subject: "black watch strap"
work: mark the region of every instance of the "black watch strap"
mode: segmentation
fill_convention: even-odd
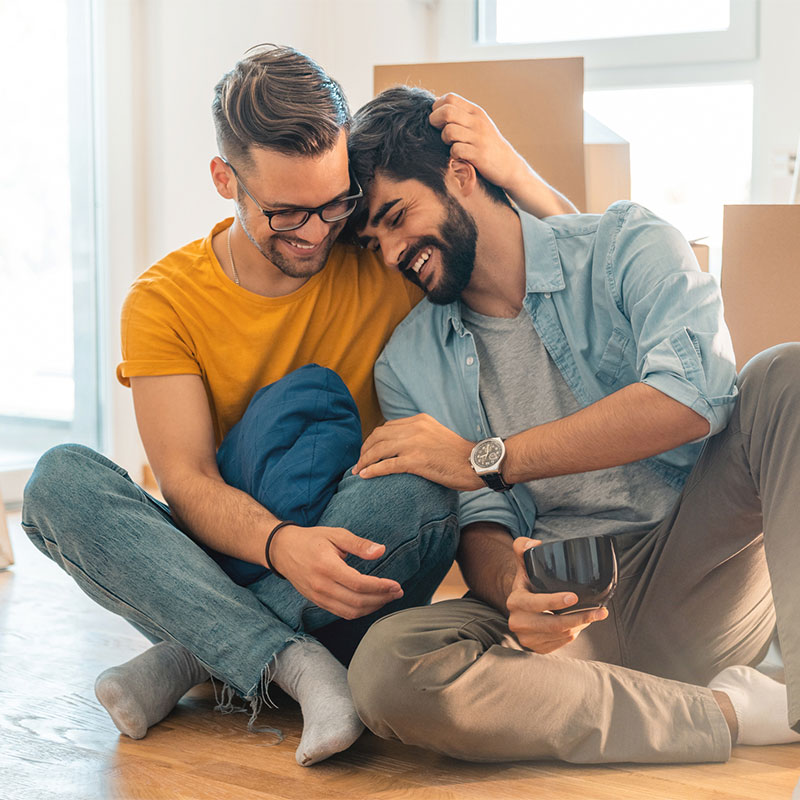
[[[499,471],[495,473],[489,473],[480,475],[488,487],[495,491],[502,492],[510,490],[513,485],[506,483]]]

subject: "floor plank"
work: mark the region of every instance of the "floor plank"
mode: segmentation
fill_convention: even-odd
[[[108,666],[128,659],[146,647],[146,641],[126,623],[94,605],[57,567],[38,553],[18,527],[19,515],[10,515],[9,526],[17,564],[0,573],[0,799],[7,800],[299,800],[367,798],[378,800],[471,800],[530,798],[601,800],[764,800],[789,799],[800,775],[800,745],[765,748],[738,747],[728,764],[656,766],[627,765],[585,766],[548,763],[468,764],[364,734],[352,749],[308,770],[298,767],[293,758],[303,722],[297,705],[282,695],[279,710],[264,712],[258,722],[283,729],[285,740],[277,746],[269,735],[247,733],[245,714],[220,715],[214,711],[214,694],[210,683],[195,689],[183,699],[174,712],[139,742],[120,736],[92,693],[94,676]],[[442,596],[454,596],[459,592],[457,576],[453,576]]]

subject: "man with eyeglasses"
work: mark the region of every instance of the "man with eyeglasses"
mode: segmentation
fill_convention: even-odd
[[[146,653],[99,676],[95,692],[121,732],[138,739],[165,716],[188,689],[214,675],[225,684],[220,709],[230,711],[233,692],[251,702],[251,727],[272,680],[300,703],[305,723],[296,761],[308,766],[350,746],[364,729],[354,711],[342,661],[347,662],[364,632],[379,615],[427,602],[449,567],[457,544],[455,494],[421,478],[405,475],[368,483],[344,471],[355,462],[362,437],[382,422],[372,378],[372,366],[392,332],[423,295],[398,274],[385,270],[373,254],[336,241],[362,193],[349,171],[346,140],[350,116],[341,88],[316,63],[292,49],[267,46],[254,49],[218,82],[212,106],[220,155],[211,161],[211,177],[220,196],[234,202],[235,216],[216,225],[209,235],[167,255],[136,280],[123,308],[121,382],[131,386],[141,439],[168,506],[150,497],[105,457],[79,445],[62,445],[43,455],[26,490],[23,525],[36,546],[62,566],[97,603],[127,619],[155,643]],[[482,111],[457,97],[445,97],[432,118],[451,142],[528,210],[544,217],[574,209],[537,177],[502,138]],[[340,443],[330,432],[337,424],[350,438]],[[349,450],[355,421],[355,451]]]

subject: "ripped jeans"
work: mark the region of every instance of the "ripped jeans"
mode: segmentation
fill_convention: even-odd
[[[405,595],[366,617],[343,621],[299,595],[290,582],[268,574],[246,587],[235,584],[206,552],[174,524],[168,509],[133,482],[124,469],[84,445],[68,444],[55,447],[43,454],[25,490],[22,525],[34,545],[71,575],[82,590],[103,607],[125,618],[153,641],[176,641],[192,652],[211,674],[246,699],[263,697],[270,661],[289,643],[311,632],[346,664],[371,623],[386,614],[427,603],[452,564],[458,541],[457,493],[418,477],[405,474],[365,480],[347,472],[319,521],[319,525],[346,528],[356,534],[387,546],[384,556],[373,562],[349,556],[346,562],[363,573],[398,580]]]

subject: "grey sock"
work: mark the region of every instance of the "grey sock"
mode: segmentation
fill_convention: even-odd
[[[365,729],[355,711],[347,681],[347,669],[319,642],[310,639],[291,643],[271,661],[273,681],[300,704],[303,716],[303,733],[296,754],[297,763],[303,766],[309,766],[350,747]]]
[[[98,676],[95,685],[95,695],[108,712],[119,731],[135,739],[143,738],[149,728],[164,719],[188,690],[210,678],[209,674],[196,658],[181,645],[171,642],[160,642],[133,659],[123,664],[106,670]]]

